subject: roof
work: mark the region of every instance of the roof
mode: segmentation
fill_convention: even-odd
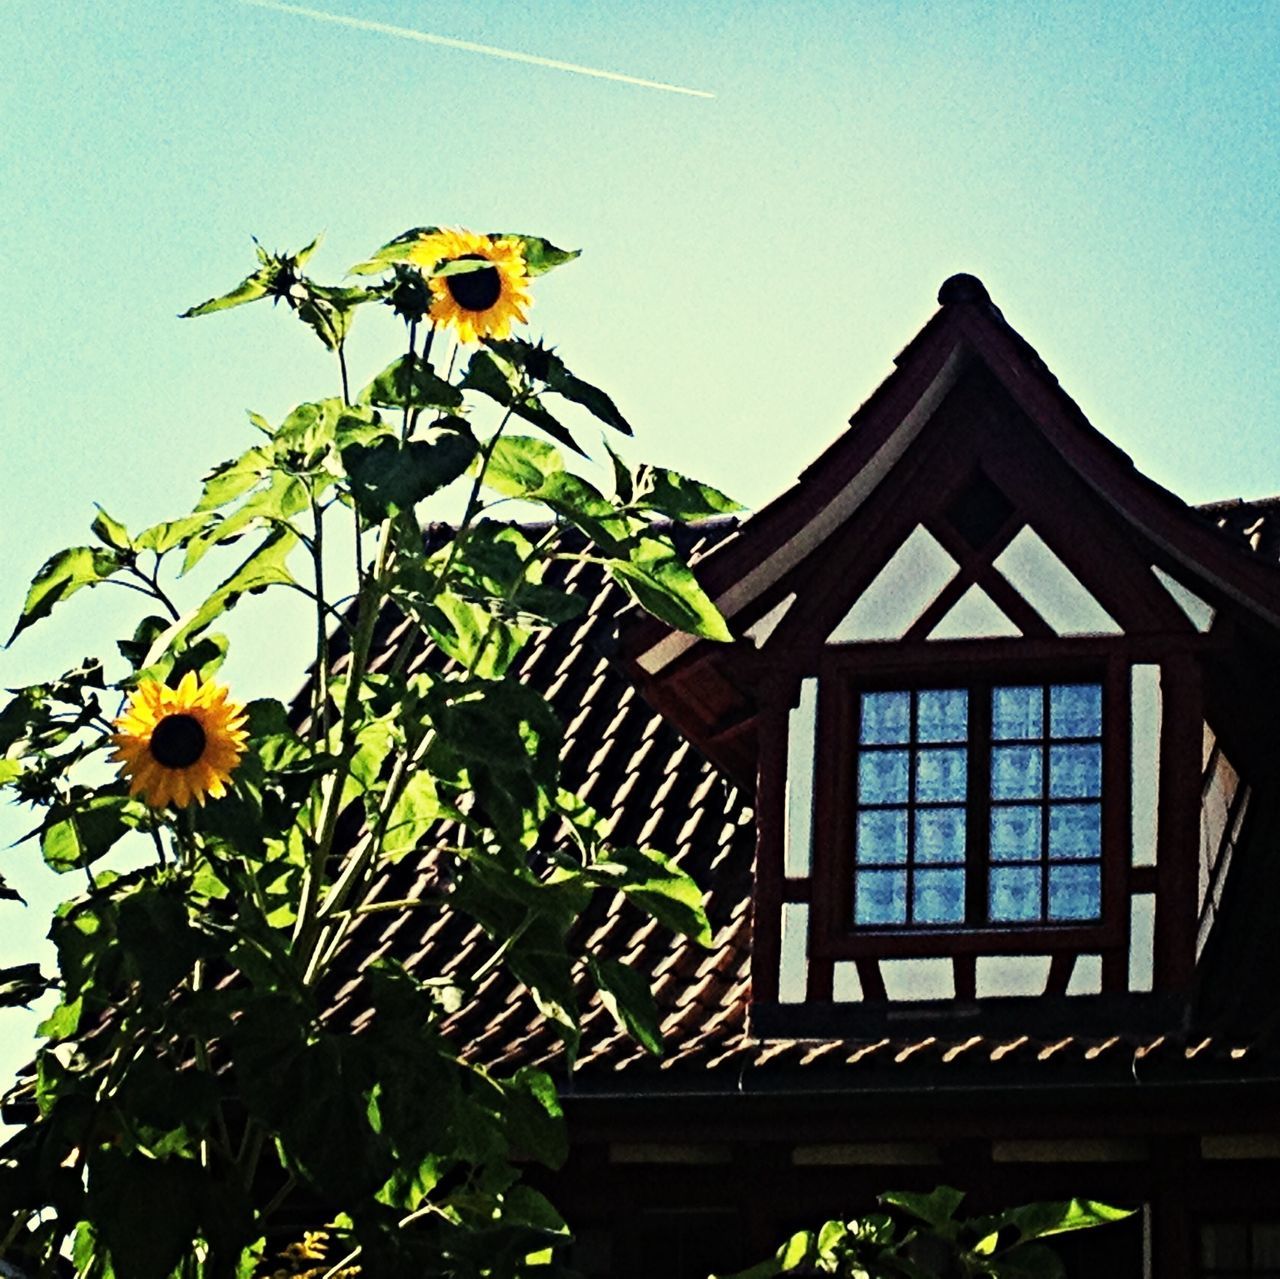
[[[1055,1033],[971,1033],[959,1019],[950,1030],[837,1038],[776,1038],[755,1033],[749,1021],[752,862],[756,843],[751,795],[710,763],[642,698],[614,654],[617,628],[629,599],[591,563],[576,562],[562,579],[591,602],[579,621],[533,639],[518,661],[520,678],[536,682],[565,724],[564,783],[611,817],[616,841],[644,844],[668,853],[702,885],[715,940],[710,951],[671,934],[619,898],[595,901],[580,921],[578,937],[593,949],[623,960],[652,981],[667,1051],[656,1059],[621,1032],[598,1000],[587,1007],[579,1056],[571,1075],[556,1037],[539,1015],[529,994],[498,967],[483,981],[474,1000],[446,1021],[445,1029],[468,1056],[504,1070],[531,1063],[549,1069],[576,1093],[612,1096],[651,1093],[911,1089],[924,1079],[961,1088],[1030,1080],[1050,1086],[1110,1080],[1126,1086],[1136,1080],[1275,1076],[1273,1050],[1256,1036],[1197,1030],[1181,1037],[1159,1034],[1079,1034],[1068,1024]],[[331,1016],[357,1025],[370,1016],[357,972],[378,957],[393,956],[424,977],[478,971],[493,949],[480,928],[455,913],[429,910],[363,917],[350,934],[346,949],[354,966],[334,996]],[[1280,498],[1212,504],[1199,516],[1222,545],[1280,559]],[[427,851],[420,861],[392,868],[375,891],[384,901],[418,897],[445,873],[438,854]],[[736,535],[738,520],[724,518],[669,531],[695,564]],[[401,642],[412,645],[411,667],[449,665],[407,629],[386,639],[382,660],[390,660]]]

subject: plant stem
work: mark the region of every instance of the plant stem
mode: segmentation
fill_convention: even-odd
[[[314,569],[316,613],[316,654],[312,719],[310,736],[313,750],[318,749],[322,743],[327,743],[329,731],[329,684],[330,678],[328,637],[326,627],[326,607],[323,554],[324,517],[313,492],[311,497],[314,531],[312,554]]]

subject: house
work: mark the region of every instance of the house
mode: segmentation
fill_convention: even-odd
[[[559,1077],[573,1148],[550,1191],[580,1235],[578,1263],[588,1276],[701,1275],[761,1259],[793,1228],[867,1208],[884,1188],[964,1187],[975,1209],[1079,1194],[1141,1209],[1129,1222],[1067,1240],[1061,1249],[1074,1276],[1280,1276],[1280,842],[1280,662],[1280,500],[1191,508],[1150,480],[1097,431],[971,275],[944,283],[937,310],[842,435],[785,493],[754,516],[676,530],[737,638],[730,646],[700,641],[633,614],[587,563],[570,570],[592,603],[583,619],[526,649],[521,675],[545,691],[566,722],[565,781],[614,819],[614,837],[673,853],[704,887],[716,945],[703,951],[614,902],[592,908],[581,936],[652,980],[668,1047],[657,1059],[621,1034],[600,1006],[587,1011],[581,1054],[571,1073],[527,996],[497,969],[448,1026],[473,1054],[500,1067],[536,1062]],[[392,954],[425,972],[474,970],[483,940],[464,920],[367,916],[352,935],[361,954]],[[381,890],[398,899],[438,872],[431,861],[394,870]],[[354,978],[338,995],[335,1016],[365,1017]]]

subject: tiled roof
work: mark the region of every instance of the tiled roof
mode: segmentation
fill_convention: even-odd
[[[611,819],[617,842],[648,845],[673,856],[702,886],[715,940],[710,951],[673,935],[621,900],[598,897],[579,923],[579,938],[593,950],[624,961],[652,980],[667,1050],[656,1059],[622,1033],[598,1000],[587,1006],[579,1058],[567,1085],[577,1091],[609,1094],[654,1091],[893,1087],[926,1077],[937,1082],[990,1084],[1031,1075],[1047,1084],[1068,1083],[1081,1071],[1091,1080],[1173,1074],[1249,1075],[1263,1053],[1258,1044],[1210,1035],[1080,1035],[974,1034],[969,1029],[865,1038],[761,1038],[748,1027],[751,876],[755,837],[751,797],[728,780],[646,704],[611,658],[618,616],[628,605],[622,590],[602,579],[598,566],[578,561],[566,578],[590,603],[579,621],[532,640],[520,657],[519,672],[545,692],[565,725],[564,782]],[[423,976],[475,973],[493,952],[481,929],[459,914],[431,909],[362,916],[347,941],[348,975],[333,995],[332,1017],[357,1025],[369,1016],[358,971],[378,956],[393,956]],[[475,998],[446,1021],[446,1029],[466,1054],[502,1070],[533,1063],[564,1076],[564,1055],[526,990],[496,967],[483,981]],[[1223,531],[1271,557],[1280,549],[1280,498],[1259,502],[1218,503],[1203,510]],[[424,896],[448,869],[429,850],[390,869],[375,892],[386,901]],[[732,536],[737,521],[724,518],[673,534],[693,560]],[[408,628],[385,639],[381,660],[390,661],[401,643],[413,644],[410,668],[449,664],[409,635]]]

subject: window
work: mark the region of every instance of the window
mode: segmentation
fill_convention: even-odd
[[[1227,1279],[1231,1277],[1251,1277],[1257,1279],[1280,1279],[1280,1222],[1216,1223],[1201,1227],[1201,1275],[1206,1279]]]
[[[961,687],[866,689],[857,694],[853,892],[853,921],[856,928],[956,928],[1092,922],[1101,919],[1103,700],[1101,683],[972,683]]]

